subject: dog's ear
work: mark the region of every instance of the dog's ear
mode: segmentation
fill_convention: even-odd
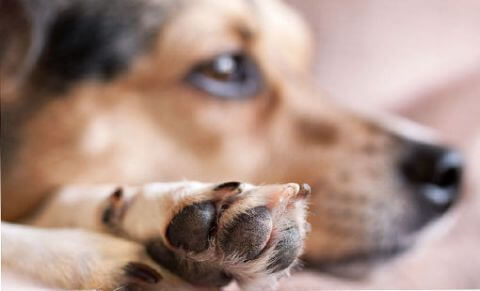
[[[28,79],[40,57],[45,45],[45,40],[48,28],[58,8],[55,1],[15,0],[2,0],[0,14],[0,34],[2,37],[2,42],[0,42],[0,72],[2,79],[2,91],[7,92],[11,91],[17,88]],[[6,96],[10,96],[10,94],[2,94],[2,100]]]
[[[2,9],[0,13],[1,31],[4,42],[0,47],[0,63],[2,67],[2,74],[12,84],[29,85],[38,95],[38,88],[45,92],[60,92],[76,82],[87,79],[108,80],[127,70],[134,57],[142,53],[152,43],[163,22],[166,5],[153,1],[126,0],[106,1],[88,0],[50,1],[26,0],[2,0]]]

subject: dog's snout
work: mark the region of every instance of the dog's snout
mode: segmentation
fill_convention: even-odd
[[[462,173],[462,159],[460,154],[456,151],[443,147],[426,144],[414,143],[409,149],[401,164],[401,169],[403,174],[410,184],[416,188],[419,201],[426,206],[437,213],[441,213],[445,211],[457,200]]]

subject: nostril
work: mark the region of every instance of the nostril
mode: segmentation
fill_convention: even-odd
[[[449,187],[457,187],[461,179],[462,163],[460,155],[454,151],[450,151],[441,157],[436,167],[436,174],[433,180],[433,183],[439,186],[444,188]]]
[[[453,204],[457,197],[462,174],[462,159],[458,152],[442,147],[425,144],[414,143],[408,151],[402,162],[402,173],[409,183],[417,189],[417,199],[423,204],[431,208],[437,212],[444,212]]]
[[[458,180],[459,180],[459,172],[457,168],[449,168],[439,173],[438,173],[437,177],[434,182],[437,185],[441,187],[445,187],[454,186],[456,185]]]
[[[461,157],[459,153],[442,147],[422,144],[417,144],[407,153],[402,162],[402,171],[404,175],[411,183],[420,184],[432,184],[441,187],[446,187],[457,186],[461,179],[462,163]]]

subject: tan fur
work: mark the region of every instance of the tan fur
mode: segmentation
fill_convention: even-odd
[[[75,289],[94,289],[111,290],[122,286],[122,268],[128,263],[133,261],[142,262],[154,267],[164,278],[156,288],[171,290],[191,290],[192,286],[180,280],[175,276],[164,270],[148,258],[143,249],[142,245],[123,239],[110,236],[104,234],[88,232],[84,230],[70,228],[58,229],[45,229],[2,223],[2,275],[6,275],[2,281],[2,289],[4,282],[12,284],[12,275],[17,274],[32,280],[35,287]],[[22,288],[23,279],[16,282],[15,289]]]

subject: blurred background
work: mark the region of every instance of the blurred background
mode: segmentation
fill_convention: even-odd
[[[467,177],[464,188],[465,195],[457,210],[455,224],[441,239],[425,242],[414,251],[377,270],[365,281],[355,282],[336,279],[327,275],[320,277],[311,273],[305,273],[283,282],[283,290],[301,289],[398,288],[441,288],[480,288],[480,174],[480,0],[365,0],[361,1],[341,0],[288,0],[306,19],[314,31],[316,49],[315,70],[317,83],[337,100],[348,102],[358,102],[400,114],[439,130],[449,143],[462,149],[467,163]]]

